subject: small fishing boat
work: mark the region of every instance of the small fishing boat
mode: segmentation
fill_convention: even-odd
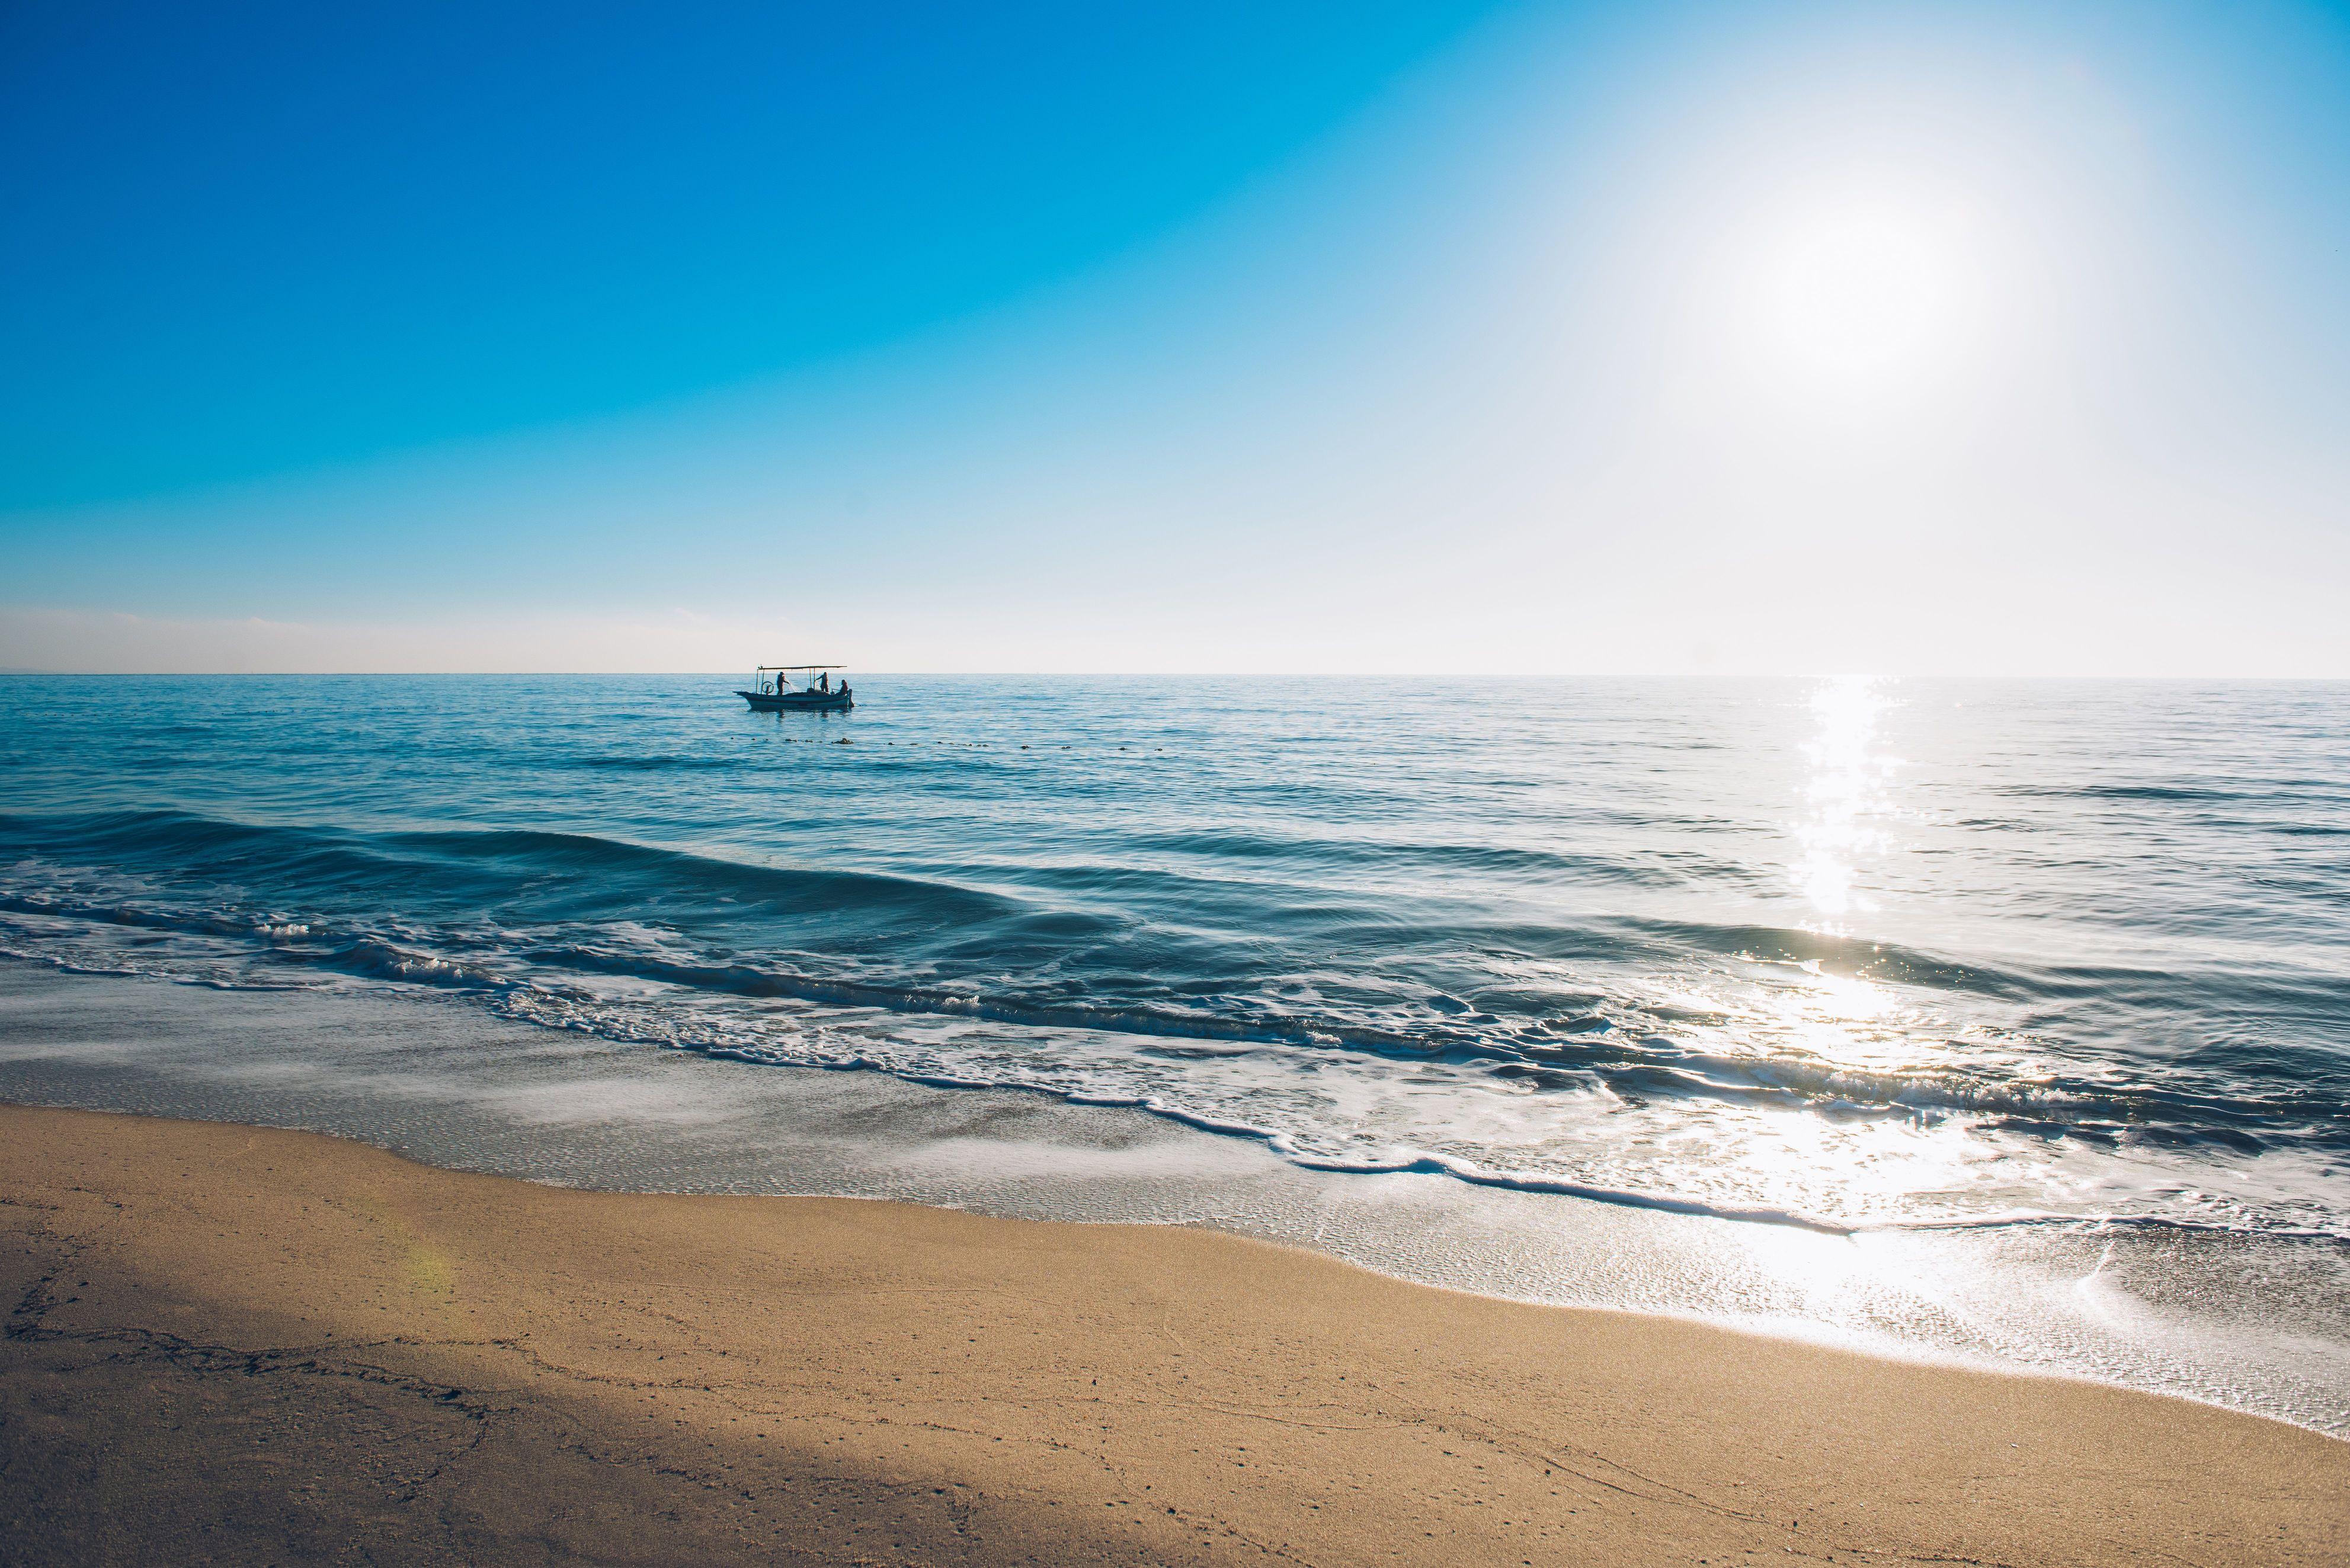
[[[766,711],[847,711],[854,706],[851,688],[846,680],[835,680],[833,673],[846,667],[812,665],[778,667],[760,666],[754,672],[754,689],[737,691],[754,710]]]

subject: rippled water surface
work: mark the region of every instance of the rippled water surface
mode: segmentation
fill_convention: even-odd
[[[1857,1231],[2095,1220],[2334,1240],[2350,1236],[2350,686],[1874,682],[1603,683],[874,678],[849,715],[753,715],[718,678],[0,680],[0,950],[63,967],[245,987],[435,987],[512,1019],[759,1064],[865,1064],[927,1082],[1024,1086],[1262,1138],[1295,1161],[1336,1169],[1421,1168],[1481,1181]]]

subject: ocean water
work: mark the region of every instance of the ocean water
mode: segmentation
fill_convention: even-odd
[[[928,1089],[1020,1095],[1238,1141],[1328,1190],[1510,1193],[1508,1209],[1459,1209],[1482,1247],[1637,1211],[1652,1240],[1672,1222],[1848,1241],[1879,1257],[1965,1256],[1988,1300],[2004,1266],[2064,1290],[2137,1270],[2138,1327],[2105,1299],[2097,1351],[2049,1363],[2344,1427],[2350,1412],[2350,685],[2281,684],[867,678],[848,715],[756,715],[713,678],[12,678],[0,681],[0,954],[66,974],[179,981],[183,995],[431,999],[436,1018],[477,1018],[475,1097],[543,1031],[596,1043],[600,1064],[683,1052],[775,1118],[842,1114],[771,1095],[779,1071],[855,1068]],[[1403,1272],[1446,1231],[1422,1214],[1404,1241],[1354,1247]],[[2054,1308],[1996,1336],[2007,1360],[2069,1334]],[[2257,1320],[2273,1331],[2251,1362],[2215,1351]],[[1607,1288],[1537,1292],[1608,1304]],[[328,1029],[293,1054],[338,1050]]]

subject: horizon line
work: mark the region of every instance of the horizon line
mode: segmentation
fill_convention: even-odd
[[[1804,670],[1732,670],[1550,671],[1445,670],[1417,672],[1385,670],[920,670],[876,668],[861,672],[861,678],[1077,680],[1306,680],[1317,681],[1435,680],[1505,681],[1852,680],[1945,681],[1958,680],[2350,684],[2350,674],[2272,673],[2146,673],[2103,671],[1892,671]],[[0,678],[102,680],[205,679],[209,680],[498,679],[638,679],[657,677],[738,679],[743,672],[724,670],[241,670],[188,669],[118,670],[0,667]],[[854,666],[834,666],[854,674]]]

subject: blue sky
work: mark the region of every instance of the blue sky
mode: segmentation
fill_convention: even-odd
[[[0,12],[0,660],[39,669],[708,669],[818,655],[899,669],[2350,674],[2350,14],[2325,6],[1497,5],[903,7],[136,6],[31,5]]]

